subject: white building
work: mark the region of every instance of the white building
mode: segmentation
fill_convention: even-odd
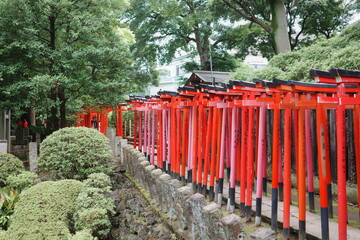
[[[268,61],[267,59],[260,56],[248,55],[247,55],[244,60],[244,63],[251,66],[256,70],[258,70],[264,68],[268,65]]]
[[[159,85],[158,87],[152,86],[148,89],[148,94],[151,95],[156,95],[160,90],[171,91],[177,91],[178,87],[184,84],[180,84],[183,79],[187,79],[192,74],[190,73],[185,72],[185,70],[181,67],[187,62],[189,62],[193,60],[188,57],[188,55],[184,55],[176,58],[169,64],[167,65],[163,65],[156,68],[160,73],[160,78]]]
[[[149,87],[147,93],[149,95],[156,95],[160,90],[169,91],[177,91],[178,87],[184,85],[182,84],[186,81],[182,81],[183,79],[187,79],[191,76],[192,72],[186,72],[182,67],[186,62],[194,61],[188,55],[184,55],[174,59],[171,63],[167,65],[163,65],[156,68],[160,73],[160,79],[158,87],[152,86]],[[243,63],[250,65],[255,69],[258,70],[263,68],[268,65],[268,60],[260,56],[247,55]]]

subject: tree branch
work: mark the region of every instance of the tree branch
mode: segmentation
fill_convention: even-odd
[[[240,9],[236,7],[227,0],[222,0],[225,4],[236,12],[238,13],[244,18],[248,20],[257,24],[265,30],[266,32],[271,33],[272,29],[271,27],[256,17],[254,15],[248,7],[240,1],[236,1],[239,5],[243,10],[243,11]]]
[[[295,38],[294,44],[292,44],[292,49],[293,49],[297,46],[299,39],[300,35],[301,35],[304,29],[305,23],[308,17],[307,15],[306,18],[305,16],[301,24],[301,29],[298,33]]]

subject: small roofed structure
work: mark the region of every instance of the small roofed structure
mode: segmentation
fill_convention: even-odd
[[[225,72],[197,71],[193,71],[192,75],[191,75],[187,81],[186,80],[185,86],[195,86],[195,85],[200,83],[207,84],[213,84],[213,80],[215,80],[215,83],[220,83],[227,82],[230,78],[231,72]]]

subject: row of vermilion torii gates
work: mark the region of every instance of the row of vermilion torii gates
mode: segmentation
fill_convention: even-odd
[[[295,173],[298,199],[299,239],[306,239],[306,194],[308,194],[309,211],[315,211],[314,196],[314,175],[318,176],[320,187],[320,206],[322,239],[329,239],[329,217],[333,218],[331,185],[335,182],[338,186],[338,217],[339,239],[347,239],[347,199],[346,192],[347,170],[352,147],[354,151],[357,183],[360,182],[360,119],[359,115],[360,97],[360,71],[353,71],[338,69],[328,71],[311,70],[310,74],[317,83],[309,83],[279,80],[267,81],[256,79],[252,82],[234,81],[218,86],[199,84],[194,87],[181,87],[178,92],[159,92],[159,96],[145,97],[132,97],[128,102],[134,112],[134,147],[143,152],[152,164],[174,176],[186,180],[195,190],[209,195],[210,200],[216,200],[222,205],[224,180],[228,179],[229,184],[228,201],[228,210],[233,212],[235,208],[235,198],[240,197],[240,213],[251,222],[252,197],[254,182],[256,186],[255,224],[259,225],[261,221],[262,194],[266,189],[267,182],[271,179],[272,189],[272,211],[271,224],[273,230],[277,230],[278,200],[283,201],[283,231],[284,239],[288,239],[290,231],[291,175]],[[91,126],[91,114],[84,122],[83,126]],[[121,126],[121,109],[118,113],[117,125]],[[240,187],[240,196],[236,196],[235,187]],[[122,136],[121,127],[117,130],[118,136]],[[352,135],[346,134],[350,131]]]
[[[122,108],[127,104],[122,104],[117,106],[117,108],[112,108],[108,106],[99,104],[95,106],[87,106],[83,108],[83,113],[77,114],[78,123],[76,127],[86,127],[96,129],[105,135],[106,135],[106,130],[109,124],[108,117],[110,112],[116,112],[115,124],[116,128],[116,136],[123,137],[123,120],[122,113],[126,110]]]

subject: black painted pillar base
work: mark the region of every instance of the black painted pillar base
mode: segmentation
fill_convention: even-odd
[[[283,183],[278,183],[279,190],[278,188],[279,192],[278,191],[279,194],[279,201],[281,201],[282,203],[283,199]]]
[[[278,227],[277,224],[277,220],[278,202],[278,189],[276,188],[272,188],[272,200],[271,209],[272,207],[271,216],[271,229],[276,232],[277,232]]]
[[[283,228],[283,240],[286,240],[290,239],[290,229],[288,228]]]
[[[166,171],[166,161],[163,161],[163,166],[162,164],[163,167],[162,168],[165,173]]]
[[[246,222],[251,222],[251,206],[245,206],[245,210]]]
[[[223,187],[224,179],[222,178],[219,179],[218,190],[218,198],[217,200],[219,201],[217,201],[220,206],[222,205],[223,195]]]
[[[305,240],[306,238],[306,222],[303,220],[299,220],[299,229],[298,236],[299,240]]]
[[[187,171],[187,182],[188,184],[192,183],[192,170],[193,169]]]
[[[309,200],[309,208],[310,212],[315,213],[315,205],[314,192],[308,192]]]
[[[214,186],[210,186],[209,193],[209,201],[214,201],[215,192],[214,191]]]
[[[255,222],[255,226],[257,226],[261,225],[261,212],[262,198],[256,198],[256,207]]]
[[[230,202],[229,206],[229,210],[230,212],[234,212],[235,210],[235,188],[229,188],[229,200]]]
[[[167,166],[167,173],[171,175],[171,163],[168,163]]]
[[[320,208],[321,216],[321,226],[322,236],[322,240],[329,240],[329,221],[328,212],[328,208],[324,208],[322,207]]]
[[[245,202],[240,202],[240,215],[241,217],[245,217]]]

